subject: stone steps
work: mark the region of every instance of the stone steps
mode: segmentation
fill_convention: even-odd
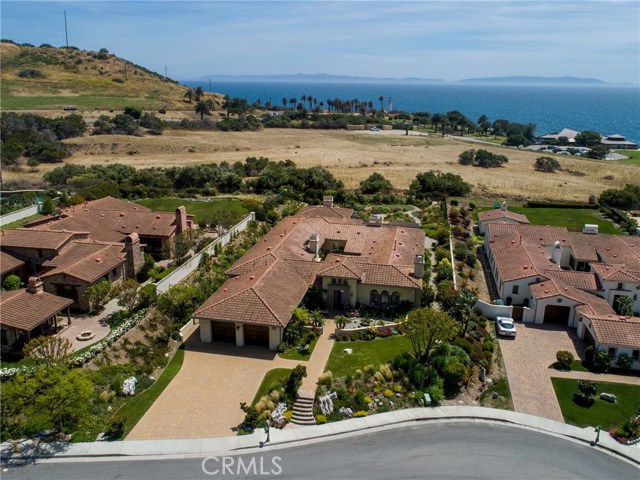
[[[299,397],[294,405],[292,412],[293,412],[291,422],[298,425],[315,425],[316,423],[313,413],[314,399],[307,397]]]

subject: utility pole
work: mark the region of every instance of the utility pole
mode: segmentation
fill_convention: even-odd
[[[124,71],[125,81],[129,80],[128,79],[127,74],[127,64],[125,60],[124,62]]]
[[[211,79],[209,79],[209,90],[210,94],[212,92]]]
[[[65,31],[66,45],[67,49],[69,47],[68,36],[67,23],[66,10],[64,10]]]
[[[167,66],[165,64],[164,70],[165,68],[165,78],[168,78],[167,70]]]

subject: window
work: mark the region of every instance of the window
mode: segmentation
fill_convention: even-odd
[[[617,290],[622,290],[623,288],[623,283],[618,283],[617,288]]]
[[[631,358],[635,361],[636,361],[640,360],[640,350],[633,350],[632,353]]]
[[[370,293],[370,305],[377,305],[379,301],[379,295],[377,291],[378,290],[372,290]]]
[[[519,292],[519,285],[513,285],[512,290],[512,294],[518,294]]]
[[[391,302],[392,306],[396,306],[399,305],[400,301],[400,294],[397,292],[393,292],[391,296]]]
[[[114,268],[111,273],[112,275],[112,277],[116,277],[117,275],[117,268]]]
[[[608,356],[611,358],[615,357],[617,348],[613,347],[610,347],[608,350]]]
[[[388,306],[389,304],[389,293],[386,291],[382,291],[380,295],[380,304],[383,306]]]

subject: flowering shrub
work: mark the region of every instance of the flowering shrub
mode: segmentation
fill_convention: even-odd
[[[353,414],[353,418],[367,417],[368,413],[364,411],[358,411]]]
[[[78,368],[89,362],[108,347],[112,345],[116,341],[127,332],[145,316],[147,310],[140,310],[134,314],[114,329],[103,339],[90,347],[81,354],[73,355],[72,354],[67,365],[72,368]],[[38,367],[28,366],[16,368],[6,368],[0,370],[0,379],[7,380],[19,374],[25,374],[33,371]],[[112,315],[119,315],[118,311]],[[107,320],[108,323],[110,317]]]
[[[394,396],[393,391],[389,389],[385,389],[383,393],[383,395],[387,398],[389,398]]]

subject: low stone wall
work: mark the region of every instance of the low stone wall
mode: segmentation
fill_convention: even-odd
[[[397,328],[402,323],[388,323],[384,325],[373,325],[366,327],[362,327],[347,329],[336,329],[335,334],[338,335],[349,335],[358,332],[365,331],[372,327],[378,330],[389,328]]]

